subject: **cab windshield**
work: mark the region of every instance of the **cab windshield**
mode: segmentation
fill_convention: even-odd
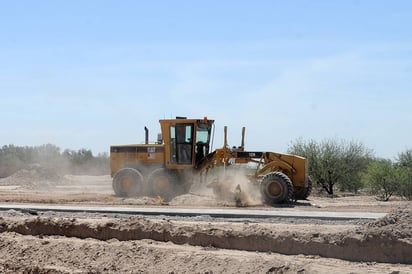
[[[201,142],[207,144],[209,144],[210,139],[211,127],[213,127],[209,124],[202,123],[198,123],[197,125],[196,136],[196,143]]]

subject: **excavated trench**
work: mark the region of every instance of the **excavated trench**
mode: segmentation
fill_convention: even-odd
[[[82,239],[91,238],[104,241],[112,239],[123,241],[149,239],[162,242],[172,242],[176,244],[186,244],[197,246],[252,251],[273,252],[290,255],[318,255],[322,257],[333,258],[355,261],[412,264],[412,225],[410,221],[412,217],[412,212],[410,208],[404,207],[393,211],[383,218],[360,226],[352,230],[337,233],[319,232],[282,231],[278,232],[269,225],[263,226],[256,223],[202,223],[165,220],[155,220],[142,217],[132,217],[124,219],[112,219],[108,218],[97,220],[41,216],[18,219],[5,217],[0,218],[0,232],[13,232],[25,235],[55,236],[74,237]]]

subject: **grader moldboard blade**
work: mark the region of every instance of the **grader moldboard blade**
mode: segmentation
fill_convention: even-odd
[[[221,179],[215,179],[207,185],[208,188],[212,188],[213,192],[217,199],[229,202],[235,202],[236,207],[246,207],[249,205],[247,196],[245,192],[242,192],[241,185],[235,182],[233,178],[226,176]]]

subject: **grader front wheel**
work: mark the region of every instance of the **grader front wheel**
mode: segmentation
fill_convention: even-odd
[[[288,202],[292,199],[293,191],[293,186],[290,178],[281,172],[271,172],[266,175],[262,180],[260,187],[261,193],[263,198],[265,202],[272,205],[275,204],[279,204]]]

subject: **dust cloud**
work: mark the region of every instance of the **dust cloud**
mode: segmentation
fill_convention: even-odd
[[[92,200],[111,200],[126,204],[141,205],[162,205],[167,204],[173,206],[196,206],[213,207],[217,206],[242,207],[259,206],[263,204],[258,186],[248,178],[248,169],[232,168],[215,168],[210,170],[207,176],[203,176],[201,181],[198,176],[188,193],[181,193],[175,196],[166,203],[161,202],[158,197],[151,195],[147,192],[135,197],[116,197],[112,187],[112,178],[108,175],[83,175],[70,173],[63,169],[58,169],[38,164],[33,164],[19,170],[10,176],[0,180],[0,191],[13,190],[18,192],[31,193],[34,195],[45,193],[50,193],[59,194],[60,201],[64,201],[72,199],[77,200],[73,195],[78,195],[82,198],[95,196]],[[71,195],[64,197],[61,195]],[[101,195],[106,195],[103,199]],[[39,198],[31,197],[35,200]]]
[[[43,166],[39,164],[31,164],[25,168],[21,169],[14,173],[10,176],[0,180],[0,185],[5,186],[18,186],[22,188],[31,189],[47,189],[52,188],[60,184],[64,181],[64,177],[57,172],[53,169]]]
[[[196,187],[192,187],[191,194],[196,194],[205,197],[213,195],[215,201],[215,205],[220,205],[224,204],[229,205],[234,205],[239,207],[254,206],[262,205],[261,195],[257,184],[252,181],[247,173],[247,169],[231,168],[229,169],[221,169],[213,170],[209,176],[205,184],[197,185]]]
[[[72,194],[76,193],[83,194],[87,193],[104,194],[112,195],[113,193],[110,175],[104,175],[97,176],[89,175],[80,175],[66,174],[61,170],[59,170],[38,164],[31,164],[17,171],[8,177],[0,179],[0,190],[14,189],[19,192],[46,193],[51,193]]]

